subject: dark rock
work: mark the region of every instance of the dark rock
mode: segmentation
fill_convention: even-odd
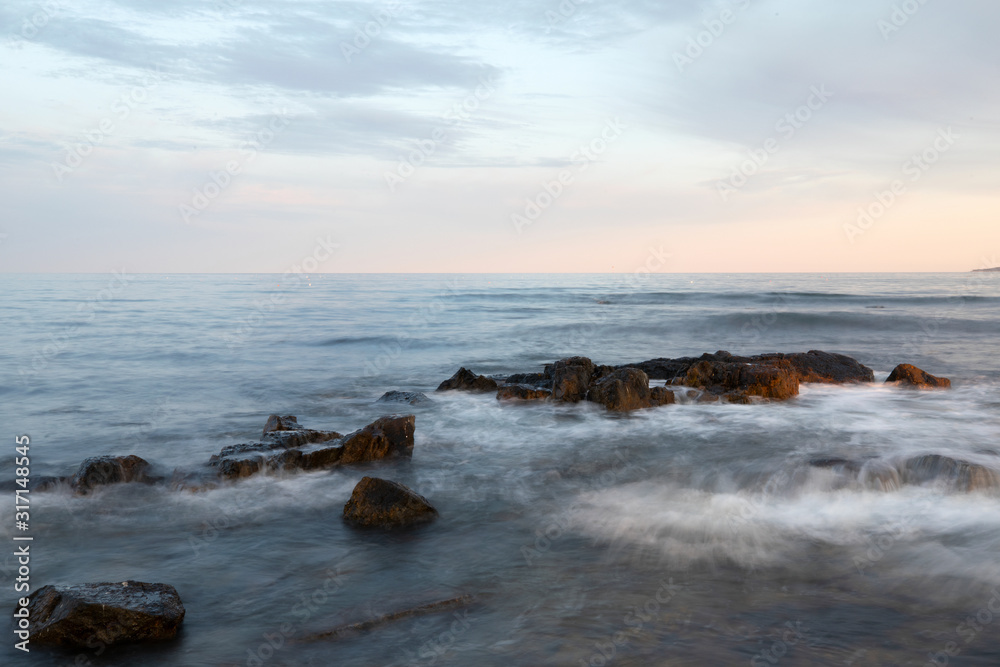
[[[434,402],[421,392],[388,391],[379,398],[376,402],[381,403],[400,403],[412,405],[424,404]]]
[[[743,403],[748,402],[754,397],[776,400],[784,400],[796,396],[799,392],[798,374],[789,362],[783,359],[777,359],[762,363],[754,363],[719,361],[700,361],[690,367],[682,380],[675,380],[675,383],[703,389],[713,394],[724,395],[730,402]]]
[[[39,644],[78,648],[92,648],[100,643],[109,646],[115,644],[167,640],[175,637],[185,614],[185,610],[175,588],[164,584],[128,581],[119,583],[100,583],[65,586],[44,586],[30,596],[29,610],[32,627],[31,640]]]
[[[338,445],[323,447],[303,452],[299,461],[299,466],[305,470],[310,470],[325,469],[333,466],[341,462],[344,449],[343,445]]]
[[[516,384],[506,384],[498,387],[497,400],[548,400],[551,396],[551,391],[545,389],[532,386]]]
[[[246,459],[234,459],[228,458],[217,461],[217,470],[220,477],[231,479],[238,479],[248,477],[257,473],[264,469],[266,460],[262,455],[257,457]]]
[[[550,366],[546,366],[546,375],[550,375],[552,379],[552,400],[567,402],[578,402],[585,399],[591,383],[596,366],[591,360],[585,357],[572,357],[555,362]]]
[[[476,374],[462,367],[449,379],[441,383],[436,391],[460,390],[478,393],[492,392],[497,390],[497,382],[491,378]]]
[[[783,358],[789,361],[798,373],[800,383],[817,383],[838,384],[874,382],[874,371],[854,359],[845,355],[814,350],[806,353],[794,353],[782,355]]]
[[[400,456],[411,457],[414,444],[415,415],[406,416],[387,416],[379,419],[360,430],[343,438],[343,451],[340,458],[340,463],[347,464],[378,460]]]
[[[949,379],[936,377],[916,367],[909,364],[901,364],[894,369],[886,381],[887,385],[893,383],[901,387],[925,389],[930,388],[951,388],[951,382]]]
[[[393,481],[369,477],[364,477],[356,486],[349,501],[345,504],[343,516],[352,525],[364,527],[399,527],[423,523],[434,519],[438,514],[437,510],[431,506],[427,500],[404,485]]]
[[[798,376],[799,382],[836,384],[870,382],[874,381],[874,372],[849,356],[813,350],[806,353],[772,353],[747,357],[737,356],[725,351],[719,351],[713,354],[706,353],[699,358],[687,357],[672,359],[660,358],[625,366],[642,369],[652,379],[660,379],[672,382],[686,376],[692,366],[703,361],[728,363],[767,364],[785,360],[790,363]]]
[[[293,431],[300,430],[303,428],[298,424],[295,416],[288,416],[270,415],[263,429],[262,438],[271,432],[284,431]]]
[[[97,486],[121,483],[150,481],[148,473],[150,467],[148,462],[134,455],[116,457],[108,456],[95,457],[84,460],[78,471],[71,480],[72,487],[80,494],[85,494]]]
[[[651,407],[652,403],[648,384],[649,380],[645,373],[635,368],[625,368],[612,371],[594,384],[589,390],[586,397],[588,401],[600,403],[610,410],[622,412]]]
[[[544,373],[521,373],[508,376],[505,381],[508,384],[515,384],[527,385],[532,387],[548,389],[552,389],[552,378]]]
[[[653,406],[672,404],[676,404],[676,397],[674,392],[668,388],[664,387],[650,387],[650,401]]]
[[[309,429],[301,428],[297,430],[273,431],[267,433],[260,442],[235,444],[224,447],[218,456],[223,457],[252,453],[266,452],[281,449],[286,449],[335,440],[343,437],[340,433],[332,431],[320,431]]]

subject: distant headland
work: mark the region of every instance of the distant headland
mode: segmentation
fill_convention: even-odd
[[[994,267],[996,268],[978,269],[973,270],[973,272],[1000,272],[1000,267]]]

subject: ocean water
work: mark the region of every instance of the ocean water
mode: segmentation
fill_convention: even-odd
[[[69,475],[86,456],[139,454],[165,476],[201,467],[225,445],[255,439],[270,413],[293,414],[307,427],[349,432],[390,411],[416,414],[414,458],[314,473],[260,476],[198,493],[161,486],[118,485],[78,498],[61,490],[31,495],[32,586],[132,579],[175,585],[188,612],[178,641],[156,646],[15,652],[10,631],[0,650],[0,663],[42,665],[1000,665],[1000,493],[989,486],[971,491],[936,479],[897,483],[907,461],[935,454],[1000,472],[1000,274],[765,275],[310,275],[0,275],[0,418],[8,451],[0,454],[0,482],[14,479],[14,436],[30,435],[32,475]],[[431,392],[463,364],[484,375],[531,371],[563,356],[585,355],[607,365],[725,350],[745,354],[812,349],[849,354],[875,370],[878,381],[904,361],[953,380],[951,392],[909,392],[890,387],[804,385],[797,400],[761,405],[680,404],[618,416],[591,405],[499,405],[492,395]],[[390,533],[358,532],[342,524],[341,511],[355,483],[366,473],[396,479],[426,495],[442,516],[419,530]],[[464,594],[473,598],[464,606],[402,619],[332,639],[308,640],[310,634]],[[434,402],[416,407],[375,404],[383,391],[424,390]],[[0,605],[13,610],[15,561],[6,548],[0,562]],[[14,544],[13,501],[0,510],[0,540]],[[819,458],[851,460],[852,465],[810,466]]]

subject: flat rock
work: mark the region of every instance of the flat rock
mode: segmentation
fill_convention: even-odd
[[[775,359],[765,363],[718,361],[700,361],[689,368],[683,379],[674,380],[675,384],[703,389],[712,394],[724,396],[728,401],[736,403],[748,403],[754,398],[774,400],[786,400],[799,394],[798,374],[787,360]]]
[[[413,405],[432,403],[431,399],[421,392],[395,391],[385,392],[376,402],[379,403],[397,403]]]
[[[64,586],[44,586],[30,595],[29,610],[32,626],[31,640],[40,644],[77,648],[92,648],[100,642],[106,645],[174,639],[186,613],[175,587],[164,584],[127,581],[111,583],[98,583]]]
[[[479,393],[493,392],[497,390],[497,383],[494,379],[479,375],[463,367],[450,378],[441,383],[436,391],[441,391],[458,390]]]
[[[77,472],[71,479],[71,485],[77,493],[84,494],[98,486],[122,483],[152,481],[148,474],[150,467],[148,462],[134,454],[126,456],[105,456],[89,458],[83,461]]]
[[[725,351],[704,354],[700,357],[660,358],[627,365],[644,371],[652,379],[659,379],[671,382],[685,377],[693,365],[703,361],[729,363],[758,364],[768,364],[785,361],[789,362],[800,383],[816,383],[839,384],[874,382],[874,372],[853,358],[839,354],[814,350],[804,353],[771,353],[752,356],[737,356]]]
[[[906,388],[926,389],[947,388],[951,388],[951,381],[946,378],[940,378],[932,375],[910,364],[899,364],[892,372],[886,380],[886,384],[894,384]]]
[[[404,485],[393,481],[370,477],[364,477],[355,487],[349,500],[345,505],[343,515],[345,520],[354,526],[391,528],[408,526],[428,522],[438,516],[438,512],[427,500]]]

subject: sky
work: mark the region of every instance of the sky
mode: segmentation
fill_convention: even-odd
[[[993,0],[643,0],[383,1],[213,0],[5,0],[0,6],[0,272],[284,272],[301,267],[310,272],[675,272],[963,271],[1000,265],[1000,39],[1000,4]]]

